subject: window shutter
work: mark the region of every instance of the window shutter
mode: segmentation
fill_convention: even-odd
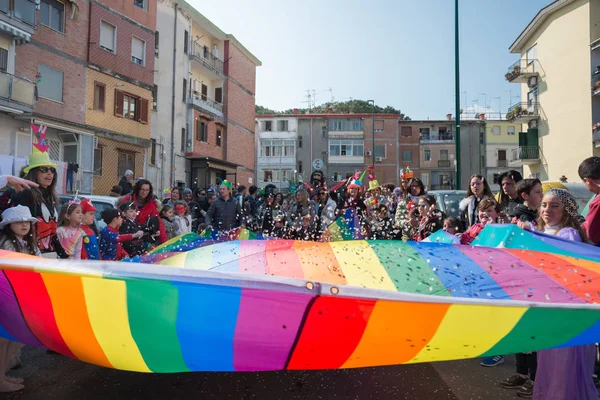
[[[215,88],[215,101],[218,103],[223,103],[222,94],[222,88]]]
[[[147,99],[140,98],[142,99],[138,99],[139,118],[138,122],[146,124],[148,123],[148,115],[149,103]]]
[[[115,90],[115,95],[114,114],[119,117],[123,117],[124,109],[124,101],[123,92],[118,90]]]

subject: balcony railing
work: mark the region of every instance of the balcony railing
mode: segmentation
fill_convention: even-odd
[[[441,168],[448,168],[452,165],[451,164],[450,160],[438,160],[438,167]]]
[[[28,0],[0,0],[0,12],[8,15],[13,18],[17,19],[33,27],[35,26],[36,18],[36,6],[35,2]]]
[[[595,124],[597,125],[593,127],[593,143],[595,143],[600,142],[600,122],[599,124]]]
[[[540,108],[539,103],[531,101],[532,102],[520,102],[510,107],[506,115],[506,119],[511,122],[522,120],[526,121],[533,120],[539,118],[539,114]]]
[[[591,87],[592,95],[594,96],[600,94],[600,74],[596,74],[592,76],[591,83]]]
[[[0,99],[21,104],[29,107],[33,107],[35,100],[34,96],[35,88],[35,84],[27,80],[4,72],[0,72]]]
[[[507,167],[507,160],[496,160],[497,165],[495,166],[498,167]]]
[[[215,100],[211,99],[204,95],[194,92],[190,92],[189,103],[201,109],[222,117],[223,115],[223,107],[222,103],[216,102]]]
[[[508,68],[508,71],[505,75],[506,80],[510,82],[521,83],[527,83],[528,79],[533,76],[538,76],[539,74],[538,70],[539,66],[538,60],[532,59],[533,60],[520,59]]]
[[[518,163],[531,164],[529,163],[540,161],[540,150],[539,146],[519,146],[518,148],[512,149],[510,162],[511,164]]]
[[[431,135],[422,135],[420,139],[420,142],[424,144],[437,144],[452,143],[454,142],[454,138],[452,134],[451,134],[445,133],[447,134]]]
[[[224,72],[224,62],[217,57],[213,55],[208,47],[200,45],[196,43],[192,43],[190,57],[193,58],[202,63],[207,67],[215,72],[221,76]]]

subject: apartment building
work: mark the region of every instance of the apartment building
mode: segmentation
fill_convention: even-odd
[[[455,164],[456,156],[455,147],[454,124],[451,120],[443,120],[431,121],[408,121],[402,122],[403,126],[410,127],[414,137],[418,139],[417,147],[419,154],[419,166],[416,171],[415,176],[420,178],[428,190],[449,190],[454,188],[456,176],[456,168]]]
[[[503,120],[487,120],[485,128],[485,175],[494,192],[499,190],[498,176],[509,169],[513,169],[522,172],[522,167],[518,166],[509,166],[509,158],[518,148],[518,135],[521,129],[521,125],[517,123],[513,123]]]
[[[541,10],[519,35],[510,47],[510,52],[519,55],[519,59],[509,68],[505,76],[508,81],[520,84],[522,100],[508,110],[507,119],[522,125],[518,139],[518,147],[509,156],[509,166],[523,166],[524,176],[535,176],[543,180],[557,180],[562,175],[566,175],[571,181],[578,180],[577,170],[579,163],[587,157],[600,154],[600,133],[595,124],[600,122],[600,75],[592,75],[600,61],[600,2],[587,0],[556,0]],[[591,93],[589,90],[591,76]]]
[[[153,126],[149,173],[158,183],[159,188],[174,186],[205,187],[226,179],[238,184],[249,185],[255,183],[255,122],[254,118],[256,67],[262,63],[232,35],[225,33],[183,0],[171,0],[158,3],[157,66],[154,77],[156,106],[152,113]]]
[[[298,166],[296,158],[297,146],[302,146],[302,142],[298,141],[298,117],[274,117],[266,119],[257,118],[257,139],[256,143],[257,161],[257,177],[256,184],[260,187],[264,187],[268,184],[275,184],[280,192],[288,192],[291,184],[297,183],[298,177]]]

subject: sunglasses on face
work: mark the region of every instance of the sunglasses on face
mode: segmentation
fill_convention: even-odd
[[[56,174],[56,169],[53,167],[48,167],[42,166],[44,167],[39,167],[39,169],[42,173],[46,173],[51,172],[54,174]]]

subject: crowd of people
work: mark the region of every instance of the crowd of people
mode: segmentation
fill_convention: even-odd
[[[469,181],[465,198],[461,201],[459,218],[446,216],[439,208],[435,197],[427,193],[425,185],[408,169],[402,171],[399,188],[389,183],[380,186],[371,169],[329,189],[322,173],[315,170],[309,182],[292,194],[282,194],[271,184],[264,188],[237,186],[225,180],[212,187],[192,190],[175,187],[157,195],[148,179],[139,179],[132,184],[133,173],[129,170],[113,192],[118,192],[118,208],[105,210],[101,216],[107,227],[98,232],[94,218],[96,209],[89,199],[75,198],[61,206],[56,190],[56,167],[45,153],[33,153],[21,177],[0,177],[0,185],[13,187],[0,221],[0,249],[53,258],[118,260],[143,254],[153,247],[178,235],[209,230],[224,231],[244,227],[270,238],[324,241],[331,240],[330,225],[350,212],[358,223],[355,229],[361,237],[380,240],[425,240],[439,230],[445,230],[457,243],[470,244],[488,223],[515,224],[524,229],[537,231],[573,241],[600,245],[600,195],[592,200],[586,220],[579,215],[577,202],[568,190],[552,189],[543,194],[539,179],[524,179],[518,171],[510,170],[499,176],[500,192],[494,196],[485,177],[474,174]],[[596,348],[592,345],[542,351],[531,354],[517,354],[516,374],[499,383],[503,387],[516,389],[519,397],[546,398],[547,394],[564,394],[564,398],[590,399],[598,397],[592,379]],[[23,381],[5,376],[10,358],[19,348],[3,338],[0,342],[0,393],[23,389]],[[591,157],[580,163],[579,174],[588,190],[597,195],[600,191],[600,157]],[[482,366],[494,366],[504,361],[502,355],[483,359]],[[366,173],[368,186],[362,182]]]

